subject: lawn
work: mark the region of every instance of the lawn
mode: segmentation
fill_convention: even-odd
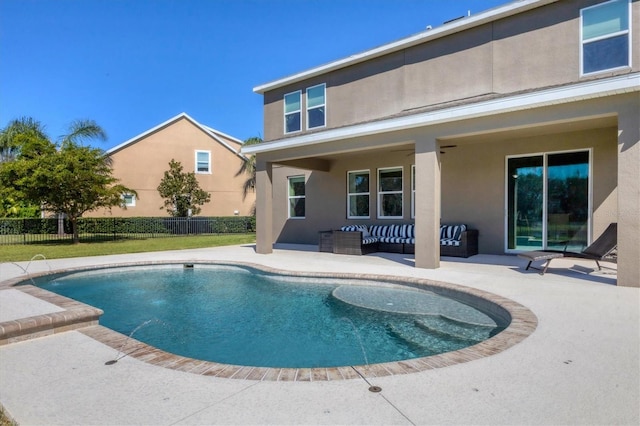
[[[69,242],[29,244],[23,245],[0,245],[0,262],[9,262],[28,261],[37,255],[42,255],[47,259],[79,257],[133,253],[201,248],[254,243],[256,234],[250,234],[232,234],[197,236],[156,238],[131,240],[124,240],[93,242],[88,242],[73,244]]]

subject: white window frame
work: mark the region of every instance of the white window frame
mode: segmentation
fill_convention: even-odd
[[[306,219],[306,179],[305,175],[295,175],[293,176],[287,176],[287,213],[289,219]],[[291,216],[291,199],[301,199],[304,198],[305,200],[305,216]],[[300,196],[292,195],[290,194],[291,182],[292,179],[297,179],[302,178],[304,182],[305,186],[305,195]]]
[[[128,193],[122,195],[124,206],[129,207],[135,207],[136,205],[136,198],[135,194],[128,194]],[[127,201],[127,197],[130,197],[131,201]]]
[[[416,208],[415,204],[416,184],[416,166],[412,164],[411,169],[411,218],[415,220],[415,214]]]
[[[579,33],[580,41],[580,75],[583,76],[593,75],[598,73],[609,72],[617,70],[630,68],[632,65],[632,50],[633,41],[631,37],[632,13],[631,2],[628,0],[612,0],[585,8],[580,10],[580,29]],[[584,70],[584,48],[586,44],[593,42],[620,36],[625,34],[627,35],[628,43],[628,64],[612,68],[607,68],[585,73]],[[628,9],[627,18],[628,16],[627,30],[620,31],[593,38],[587,40],[583,40],[584,19],[584,12],[587,10],[594,9],[619,1],[626,2]]]
[[[367,195],[369,198],[369,203],[370,201],[371,193],[370,189],[371,185],[371,176],[370,169],[364,169],[360,170],[353,170],[347,172],[347,206],[346,204],[347,212],[347,219],[370,219],[370,207],[369,210],[369,215],[363,216],[354,216],[350,215],[350,202],[351,196],[358,196]],[[361,174],[366,172],[369,176],[369,190],[366,192],[350,192],[350,175],[357,173]]]
[[[210,174],[212,173],[212,169],[211,165],[212,161],[211,151],[205,150],[196,150],[195,153],[195,173],[198,174]],[[206,153],[208,157],[207,164],[207,171],[200,171],[198,165],[199,165],[199,161],[198,156],[200,153]]]
[[[404,215],[404,195],[403,191],[404,187],[404,168],[401,166],[392,167],[378,168],[377,171],[377,219],[403,219]],[[399,170],[401,174],[402,183],[400,191],[381,191],[380,184],[381,180],[380,175],[382,171]],[[398,194],[398,193],[402,196],[401,211],[401,216],[382,216],[382,201],[383,195],[390,194]]]
[[[293,92],[288,93],[283,96],[283,134],[289,134],[296,133],[302,131],[303,126],[302,125],[302,90],[298,90]],[[288,116],[293,114],[299,114],[300,118],[300,125],[299,130],[287,131],[287,116]],[[287,107],[286,100],[287,96],[294,95],[292,94],[297,94],[299,98],[299,109],[291,112],[287,112],[286,107]]]
[[[305,93],[306,109],[306,130],[322,128],[326,127],[327,116],[326,103],[326,83],[320,83],[322,84],[315,85],[307,88]],[[324,87],[323,88],[323,93],[324,103],[320,105],[316,105],[312,107],[309,107],[309,91],[320,86]],[[323,124],[319,126],[310,127],[310,122],[309,115],[310,111],[323,107],[324,111],[324,117]]]

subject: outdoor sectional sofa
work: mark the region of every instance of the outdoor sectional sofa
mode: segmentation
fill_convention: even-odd
[[[342,254],[362,255],[374,252],[415,253],[415,224],[394,224],[390,225],[354,225],[344,226],[340,229],[332,232],[333,244],[333,253]],[[453,225],[442,225],[440,229],[440,256],[469,257],[478,253],[478,230],[468,229],[463,223]]]

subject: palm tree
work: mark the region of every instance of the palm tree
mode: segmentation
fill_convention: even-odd
[[[10,121],[6,127],[0,131],[0,163],[14,160],[19,153],[22,145],[28,138],[42,140],[49,140],[45,133],[44,126],[39,122],[30,117],[21,117]]]
[[[247,175],[247,179],[243,182],[243,200],[246,199],[247,194],[251,191],[255,191],[256,181],[256,162],[255,155],[251,155],[244,160],[235,176]],[[258,136],[254,137],[250,137],[243,142],[243,146],[255,145],[263,142],[262,138]],[[253,208],[253,212],[255,215],[255,204]]]
[[[69,133],[61,138],[61,145],[70,144],[81,145],[82,140],[91,139],[97,139],[101,141],[106,141],[107,137],[106,132],[93,120],[88,120],[77,120],[71,123],[69,127]]]

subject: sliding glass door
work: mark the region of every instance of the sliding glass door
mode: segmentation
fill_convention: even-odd
[[[536,156],[513,158],[508,158],[508,172],[507,179],[508,187],[507,220],[508,250],[534,250],[543,248],[543,231],[542,226],[543,222],[544,196],[544,156]]]
[[[527,156],[507,158],[507,201],[506,216],[507,240],[506,245],[507,251],[517,251],[543,249],[570,250],[580,250],[589,243],[590,215],[590,151],[577,151],[575,152],[545,153]]]

